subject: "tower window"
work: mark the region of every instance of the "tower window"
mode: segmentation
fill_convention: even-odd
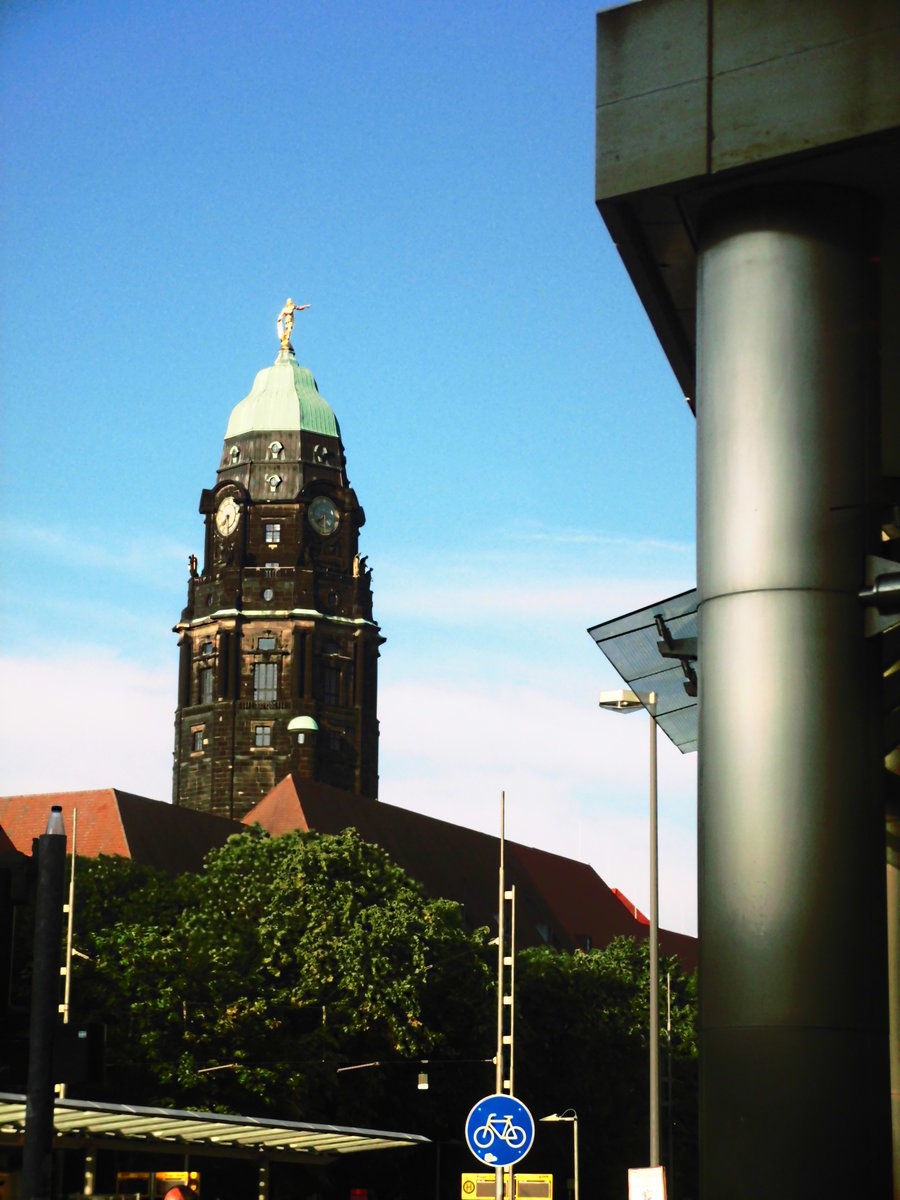
[[[254,732],[254,744],[258,747],[270,747],[272,743],[271,737],[272,729],[272,725],[256,725]]]
[[[324,661],[322,665],[322,691],[324,704],[335,705],[340,704],[341,689],[340,648],[336,642],[327,642],[323,647]]]
[[[204,704],[213,702],[214,680],[214,673],[212,667],[203,667],[199,672],[199,703]]]
[[[253,683],[253,698],[257,701],[268,701],[277,699],[278,667],[277,662],[258,662],[254,664]]]
[[[281,539],[281,523],[265,523],[265,541],[270,544],[280,543]]]
[[[195,753],[202,752],[204,740],[204,727],[196,727],[191,730],[191,751]]]
[[[270,634],[258,637],[257,642],[257,650],[270,651],[276,649],[276,638]]]
[[[201,654],[204,656],[208,656],[213,654],[215,649],[213,641],[207,641],[201,644]]]

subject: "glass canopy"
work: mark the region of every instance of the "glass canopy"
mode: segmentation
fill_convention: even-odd
[[[592,627],[587,631],[630,690],[642,697],[651,691],[657,693],[657,719],[659,727],[684,754],[697,749],[697,676],[696,643],[698,627],[697,590],[693,589]]]

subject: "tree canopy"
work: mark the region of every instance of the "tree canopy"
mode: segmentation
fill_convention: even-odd
[[[547,948],[522,950],[516,960],[517,1019],[516,1088],[524,1096],[540,1096],[541,1115],[575,1108],[584,1148],[591,1151],[581,1160],[585,1194],[621,1196],[628,1166],[646,1165],[649,1139],[649,943],[619,936],[605,948],[586,953],[562,954]],[[676,1177],[689,1184],[696,1178],[696,978],[685,974],[676,958],[660,959],[661,1068],[661,1151],[668,1168],[670,1197],[693,1193],[672,1186]],[[571,1172],[571,1136],[564,1126],[550,1125],[547,1135],[563,1153],[561,1170]]]
[[[113,857],[78,861],[75,912],[75,970],[72,999],[75,1020],[104,1020],[108,1030],[106,1083],[82,1093],[107,1099],[423,1132],[446,1146],[440,1161],[447,1176],[477,1166],[462,1144],[465,1117],[474,1102],[494,1090],[496,949],[487,943],[487,930],[467,930],[457,903],[432,899],[378,847],[363,842],[353,829],[336,835],[293,833],[271,838],[259,828],[237,835],[208,857],[203,873],[172,878]],[[516,1092],[537,1117],[573,1107],[579,1114],[584,1189],[600,1197],[622,1194],[627,1167],[647,1162],[649,944],[621,937],[602,950],[570,954],[543,947],[516,955]],[[660,1010],[662,1018],[662,1145],[673,1197],[689,1196],[696,1171],[696,982],[672,959],[660,963]],[[558,1183],[571,1172],[571,1126],[540,1126],[525,1170],[554,1170]],[[427,1059],[429,1091],[416,1091],[416,1074]]]
[[[203,874],[172,879],[121,860],[102,857],[78,863],[76,912],[76,961],[73,994],[81,1019],[104,1019],[108,1027],[108,1088],[145,1102],[253,1112],[331,1119],[339,1106],[345,1119],[349,1104],[336,1069],[359,1062],[458,1056],[481,1030],[489,1047],[487,992],[490,978],[483,937],[466,932],[456,903],[430,899],[380,848],[363,842],[353,829],[337,835],[290,834],[274,839],[255,829],[235,836],[208,857]],[[355,1079],[350,1109],[377,1090],[377,1072]]]

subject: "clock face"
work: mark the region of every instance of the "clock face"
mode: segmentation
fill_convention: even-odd
[[[325,496],[317,496],[311,502],[308,509],[308,519],[310,524],[315,531],[324,536],[331,536],[337,530],[340,520],[340,514],[332,500]]]
[[[236,529],[240,519],[240,510],[233,496],[227,496],[221,501],[216,512],[215,520],[217,529],[222,536],[230,536]]]

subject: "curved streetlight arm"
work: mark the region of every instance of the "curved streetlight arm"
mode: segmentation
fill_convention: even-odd
[[[579,1200],[579,1155],[578,1132],[578,1116],[574,1108],[568,1108],[559,1113],[554,1113],[538,1119],[542,1122],[556,1122],[571,1123],[573,1127],[574,1180],[574,1200]]]

